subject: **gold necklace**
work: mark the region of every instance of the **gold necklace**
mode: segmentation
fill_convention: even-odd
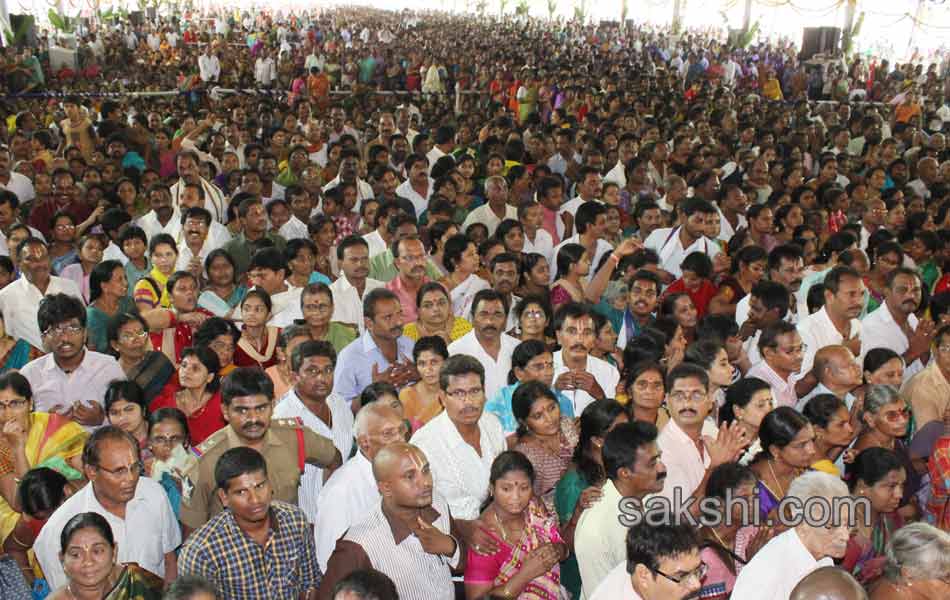
[[[493,511],[493,513],[495,520],[499,527],[502,535],[502,539],[506,542],[509,542],[508,538],[507,533],[501,520],[497,513]]]
[[[784,489],[781,484],[776,475],[772,466],[772,459],[768,459],[767,462],[768,467],[771,474],[775,483],[781,494],[778,499],[781,500],[785,495]]]
[[[710,530],[713,534],[722,547],[728,550],[730,546],[725,543],[725,542],[716,531],[714,528],[710,527]]]

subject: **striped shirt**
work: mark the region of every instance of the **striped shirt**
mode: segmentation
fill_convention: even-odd
[[[253,540],[239,528],[230,509],[223,511],[193,533],[183,546],[178,561],[179,575],[196,575],[205,578],[215,586],[223,598],[230,600],[297,600],[302,592],[319,587],[322,577],[317,561],[314,540],[311,528],[303,512],[294,505],[274,500],[270,505],[271,534],[266,544],[262,546]]]
[[[460,561],[464,551],[458,544],[459,536],[447,504],[435,493],[431,506],[421,509],[421,517],[443,533],[450,535],[456,540],[456,550],[452,557],[429,554],[424,550],[420,541],[406,525],[393,516],[391,516],[379,501],[364,519],[350,528],[342,539],[337,542],[336,547],[328,562],[326,578],[320,592],[320,600],[330,600],[330,593],[335,583],[356,570],[370,568],[380,571],[394,581],[400,600],[439,600],[455,598],[451,568],[461,568]]]

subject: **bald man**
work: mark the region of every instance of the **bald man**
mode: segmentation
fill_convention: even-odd
[[[317,518],[314,525],[318,561],[322,571],[326,571],[328,562],[337,542],[352,525],[362,520],[381,499],[372,469],[372,463],[381,448],[393,442],[404,442],[408,432],[406,424],[401,414],[389,404],[382,402],[374,402],[365,406],[357,413],[354,423],[354,431],[359,451],[354,457],[333,473],[321,490],[318,499]]]
[[[382,447],[373,459],[372,470],[381,498],[380,503],[367,513],[366,517],[349,529],[339,541],[329,559],[326,572],[320,588],[320,597],[329,600],[336,582],[358,569],[376,569],[392,579],[402,600],[426,600],[455,597],[451,569],[461,570],[463,549],[458,540],[462,539],[443,499],[435,496],[431,471],[427,456],[418,448],[404,442],[395,442]]]
[[[807,395],[800,399],[796,407],[800,412],[811,398],[820,394],[832,394],[844,401],[849,411],[855,399],[852,391],[862,384],[862,369],[851,350],[843,345],[828,345],[818,350],[814,356],[813,373],[818,377],[818,385]]]
[[[839,568],[830,566],[817,569],[802,579],[792,591],[789,600],[868,600],[868,596],[865,590],[851,574]]]

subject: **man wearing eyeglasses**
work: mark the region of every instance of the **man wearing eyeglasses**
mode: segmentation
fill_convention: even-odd
[[[614,568],[588,598],[588,600],[680,600],[693,597],[699,591],[707,569],[700,556],[700,540],[691,525],[667,523],[652,525],[646,522],[641,522],[628,529],[626,537],[626,559]]]
[[[337,394],[332,393],[334,371],[338,356],[329,341],[306,341],[296,347],[291,354],[291,367],[296,383],[278,402],[274,410],[274,417],[284,419],[297,419],[305,426],[314,432],[333,441],[341,456],[349,457],[353,446],[353,431],[354,417],[349,403]],[[311,523],[315,523],[318,515],[317,498],[325,480],[323,469],[313,465],[306,465],[300,481],[298,503]]]
[[[411,323],[417,319],[416,295],[421,286],[431,280],[426,273],[428,258],[423,242],[417,237],[413,236],[400,239],[392,244],[391,248],[395,265],[398,270],[396,277],[385,284],[386,288],[396,294],[402,307],[403,317],[403,324]]]
[[[137,441],[129,434],[115,426],[107,425],[94,432],[86,441],[83,451],[83,472],[89,483],[68,499],[53,513],[42,529],[34,544],[33,548],[47,581],[53,590],[69,583],[60,560],[60,535],[69,520],[80,513],[93,512],[102,515],[110,525],[116,543],[118,563],[134,563],[170,582],[177,578],[177,562],[175,552],[182,540],[180,528],[163,487],[152,479],[141,476],[144,470]]]
[[[33,394],[35,410],[63,415],[90,429],[100,425],[105,417],[102,403],[108,383],[114,380],[125,380],[126,376],[117,360],[110,356],[86,349],[86,310],[79,299],[66,294],[53,294],[40,301],[36,321],[43,332],[42,340],[49,353],[26,364],[21,371],[30,383]]]

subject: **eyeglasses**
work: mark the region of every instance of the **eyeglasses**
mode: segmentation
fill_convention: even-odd
[[[883,414],[885,419],[891,422],[895,422],[909,418],[910,410],[906,407],[905,407],[898,410],[888,411]]]
[[[138,332],[127,332],[123,333],[118,337],[121,341],[126,343],[146,338],[148,336],[148,332],[143,330]]]
[[[528,310],[523,313],[523,318],[534,319],[544,318],[546,315],[543,310]]]
[[[141,476],[144,472],[144,464],[140,461],[131,465],[114,469],[107,469],[101,466],[96,466],[97,470],[110,474],[111,476],[123,479],[130,476]]]
[[[654,569],[656,573],[677,584],[682,585],[692,579],[701,582],[708,572],[708,567],[705,563],[701,563],[696,569],[687,573],[676,577],[669,575],[658,569]]]
[[[13,411],[17,411],[21,410],[29,405],[29,400],[23,399],[16,399],[5,403],[0,403],[0,411],[4,411],[6,410]]]
[[[306,377],[311,378],[316,377],[321,375],[327,377],[332,376],[334,372],[333,367],[329,367],[322,369],[315,367],[311,367],[302,370],[301,373]]]
[[[182,435],[176,435],[174,436],[154,436],[150,438],[151,444],[162,446],[175,446],[183,443],[186,437]]]
[[[67,334],[71,335],[75,335],[83,331],[84,327],[80,325],[75,324],[71,325],[60,325],[48,328],[42,335],[56,338],[60,338]]]
[[[678,402],[684,402],[688,400],[697,403],[704,402],[707,398],[707,393],[700,391],[694,391],[689,393],[681,391],[676,391],[669,394],[671,400]]]
[[[481,388],[474,388],[467,390],[463,389],[459,389],[446,392],[446,395],[453,400],[460,401],[467,398],[472,399],[478,399],[484,394],[484,390]]]
[[[327,303],[322,303],[320,304],[305,304],[303,307],[304,310],[310,312],[319,312],[323,313],[331,311],[334,305]]]

